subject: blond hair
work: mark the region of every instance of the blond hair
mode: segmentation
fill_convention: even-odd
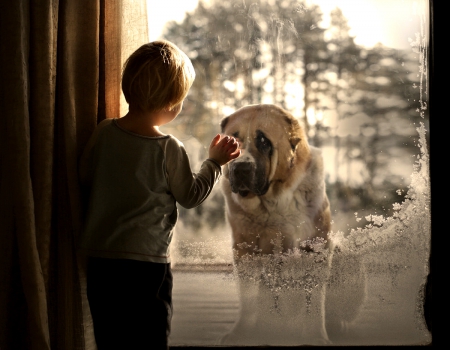
[[[165,110],[170,110],[181,103],[185,98],[195,78],[195,73],[192,63],[185,53],[178,48],[175,44],[165,40],[155,41],[143,45],[134,52],[125,62],[122,75],[122,90],[126,100],[130,106],[136,107],[145,112],[151,112]]]

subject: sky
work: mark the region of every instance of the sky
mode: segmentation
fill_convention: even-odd
[[[410,47],[410,39],[414,39],[415,33],[420,31],[418,12],[421,4],[425,4],[424,0],[306,0],[306,3],[316,3],[323,9],[325,24],[328,13],[338,5],[348,19],[351,28],[350,35],[355,36],[355,42],[360,46],[373,47],[378,41],[387,46],[402,49]],[[197,6],[198,0],[167,0],[161,1],[147,0],[149,8],[148,12],[150,41],[160,38],[163,27],[166,22],[171,20],[182,21],[186,12],[191,12]],[[248,3],[252,1],[242,0]]]

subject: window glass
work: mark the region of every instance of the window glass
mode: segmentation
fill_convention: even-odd
[[[327,287],[325,307],[326,330],[332,345],[424,345],[432,340],[424,315],[424,303],[431,235],[430,210],[428,80],[429,5],[427,1],[379,0],[342,1],[250,0],[166,1],[158,4],[148,0],[149,40],[164,38],[177,44],[192,59],[197,76],[179,117],[164,128],[164,132],[173,134],[185,144],[194,172],[206,157],[210,140],[219,132],[221,120],[241,107],[253,104],[274,104],[287,110],[297,118],[306,133],[309,144],[322,150],[327,194],[330,202],[332,225],[330,236],[339,247],[338,254],[334,254],[331,271],[323,263],[320,268],[308,266],[308,259],[294,254],[253,259],[239,269],[234,267],[230,226],[225,217],[225,202],[220,184],[200,207],[188,210],[179,207],[180,219],[176,229],[172,251],[174,262],[174,315],[171,345],[216,345],[227,334],[225,345],[308,345],[308,336],[297,335],[298,327],[287,310],[300,301],[313,310],[321,285]],[[242,319],[240,280],[248,278],[255,285],[263,286],[269,295],[264,304],[257,305],[266,320],[246,320],[247,333],[243,337],[236,328],[237,319]],[[262,331],[266,328],[274,330],[266,340]]]

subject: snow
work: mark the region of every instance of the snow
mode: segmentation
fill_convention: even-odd
[[[325,289],[325,324],[329,345],[428,345],[431,341],[431,334],[427,328],[423,309],[426,278],[429,272],[429,261],[431,234],[429,161],[425,138],[426,131],[422,123],[418,129],[420,153],[411,175],[411,182],[404,202],[394,204],[395,213],[392,217],[369,215],[363,217],[369,222],[364,228],[352,229],[349,233],[331,232],[330,236],[336,247],[331,255],[320,240],[313,242],[314,250],[308,254],[297,250],[287,253],[281,253],[276,248],[281,245],[279,240],[273,241],[275,255],[249,257],[233,270],[226,273],[198,273],[190,276],[199,282],[194,283],[197,293],[206,292],[223,296],[222,300],[206,299],[204,303],[216,300],[217,309],[214,315],[214,325],[207,326],[203,320],[195,319],[202,327],[202,335],[194,336],[191,322],[186,318],[193,317],[195,310],[186,311],[186,304],[178,316],[175,309],[173,345],[227,345],[231,346],[288,345],[318,345],[314,329],[306,328],[308,324],[319,324],[321,319],[320,309],[321,295]],[[228,237],[222,236],[200,242],[178,242],[187,253],[185,258],[179,257],[177,262],[207,266],[218,264],[231,266],[231,245]],[[237,308],[236,300],[241,302],[253,300],[257,317],[252,319],[246,305]],[[175,277],[175,289],[180,293],[184,286],[178,285]],[[246,283],[246,289],[238,290],[239,283]],[[328,265],[331,260],[331,271]]]

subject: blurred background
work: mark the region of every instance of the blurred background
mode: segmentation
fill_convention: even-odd
[[[402,202],[410,184],[410,176],[419,153],[417,128],[423,123],[428,131],[427,82],[428,4],[424,1],[406,0],[312,1],[282,0],[167,0],[156,4],[148,0],[149,41],[164,38],[177,44],[192,59],[197,75],[179,118],[163,128],[164,132],[173,134],[184,143],[189,154],[193,170],[197,171],[207,155],[207,148],[213,136],[218,133],[220,120],[237,109],[248,104],[271,103],[281,106],[296,116],[307,132],[310,144],[321,148],[324,154],[327,191],[331,204],[334,231],[345,231],[367,225],[366,215],[392,216],[394,204]],[[182,256],[193,255],[190,243],[214,241],[214,249],[202,249],[203,253],[214,251],[215,259],[219,256],[217,240],[229,241],[229,231],[225,223],[223,198],[218,185],[210,197],[199,207],[189,210],[179,207],[180,217],[176,235],[185,242],[178,247]]]

